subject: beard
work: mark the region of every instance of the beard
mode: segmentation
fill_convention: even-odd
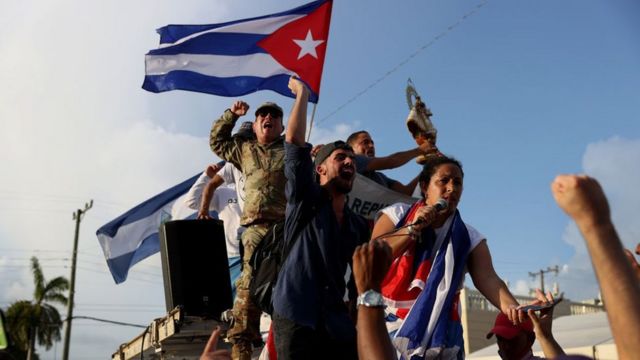
[[[347,194],[352,190],[353,184],[353,177],[349,179],[341,178],[343,177],[338,176],[331,181],[332,184],[334,189],[339,193],[343,194]]]

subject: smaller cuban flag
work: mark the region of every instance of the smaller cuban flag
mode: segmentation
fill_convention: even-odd
[[[193,210],[185,211],[184,204],[180,199],[191,187],[201,173],[143,202],[112,221],[99,228],[96,233],[111,273],[116,283],[123,283],[127,278],[128,272],[131,267],[142,260],[160,251],[159,230],[162,223],[166,221],[186,218],[194,212]]]
[[[158,49],[152,50],[145,56],[146,74],[142,88],[155,93],[179,89],[231,97],[241,96],[260,90],[272,90],[284,96],[295,97],[288,88],[288,81],[291,75],[296,75],[309,86],[311,92],[309,101],[317,104],[329,30],[332,0],[318,0],[288,11],[247,19],[208,25],[168,25],[157,30],[160,35],[160,45]]]

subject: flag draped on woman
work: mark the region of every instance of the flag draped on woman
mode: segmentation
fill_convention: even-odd
[[[145,55],[146,75],[142,88],[152,92],[161,92],[179,89],[232,97],[240,96],[260,90],[272,90],[288,97],[294,97],[287,86],[289,77],[295,74],[308,85],[311,91],[309,101],[317,104],[329,30],[332,0],[318,0],[288,11],[247,19],[208,25],[168,25],[157,30],[160,35],[160,47]]]

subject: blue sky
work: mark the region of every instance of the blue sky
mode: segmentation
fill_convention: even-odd
[[[586,172],[599,178],[610,198],[614,220],[627,247],[639,241],[640,227],[634,219],[640,208],[640,106],[640,4],[635,1],[507,1],[467,2],[335,0],[313,140],[327,141],[365,128],[373,135],[379,156],[415,146],[404,125],[407,112],[404,89],[409,76],[432,109],[442,151],[463,161],[466,175],[461,211],[464,219],[487,236],[497,271],[520,293],[533,284],[526,273],[557,264],[563,268],[562,274],[547,281],[557,281],[570,299],[582,299],[598,295],[582,241],[566,216],[553,204],[548,184],[560,172]],[[128,281],[116,287],[109,275],[94,230],[143,200],[191,176],[215,160],[207,145],[211,123],[234,99],[187,92],[152,94],[140,89],[144,74],[144,54],[159,43],[154,29],[170,23],[214,23],[267,14],[299,6],[303,1],[196,0],[180,1],[95,2],[29,0],[4,5],[0,18],[0,84],[0,158],[4,168],[0,175],[0,307],[31,294],[32,286],[27,267],[30,255],[41,256],[46,276],[66,275],[73,231],[72,212],[93,197],[95,203],[82,224],[76,314],[144,324],[163,314],[164,301],[157,255],[134,268]],[[141,330],[76,321],[71,351],[85,358],[103,358]],[[272,99],[288,109],[293,101],[265,90],[243,98],[253,105]],[[409,164],[387,174],[406,183],[420,170],[416,164]],[[346,102],[405,61],[407,62],[350,103]],[[445,35],[406,61],[412,54],[444,31]],[[446,31],[482,3],[472,16]],[[42,358],[54,359],[53,350]]]

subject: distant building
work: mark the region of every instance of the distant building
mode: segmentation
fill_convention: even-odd
[[[465,287],[461,292],[460,296],[461,314],[461,320],[464,331],[464,340],[465,352],[467,356],[476,351],[495,344],[495,338],[490,339],[486,339],[486,335],[493,326],[498,311],[479,291]],[[604,312],[604,306],[586,302],[574,302],[568,299],[565,299],[554,308],[554,318],[570,315],[581,315],[599,313]],[[516,300],[521,304],[525,304],[534,300],[534,297],[522,296],[516,296]],[[554,321],[554,335],[556,335],[557,327]],[[559,341],[559,336],[555,336],[562,347],[566,346]],[[497,351],[493,353],[497,357]],[[602,316],[606,320],[606,316]]]

